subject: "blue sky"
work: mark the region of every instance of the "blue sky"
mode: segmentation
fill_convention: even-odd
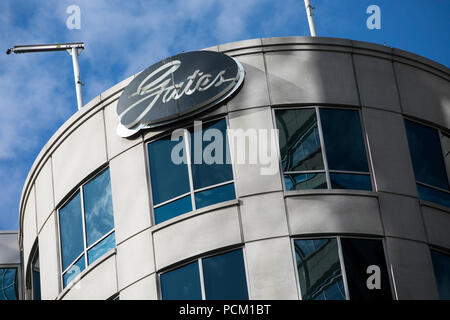
[[[304,35],[309,35],[303,0],[101,0],[1,0],[0,5],[0,71],[0,180],[2,187],[0,194],[0,230],[18,229],[18,208],[23,185],[36,156],[55,131],[77,110],[71,59],[66,52],[28,54],[7,56],[4,51],[13,45],[28,44],[85,41],[86,48],[80,56],[80,65],[85,103],[116,83],[164,58],[181,52],[199,49],[223,43],[253,38]],[[318,36],[346,38],[377,43],[406,50],[426,57],[450,67],[450,0],[312,0]],[[81,30],[69,30],[66,26],[67,15],[66,10],[69,5],[78,5],[81,10]],[[366,26],[367,15],[366,10],[369,5],[378,5],[381,10],[381,30],[369,30]]]

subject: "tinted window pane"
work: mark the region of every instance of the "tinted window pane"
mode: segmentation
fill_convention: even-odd
[[[196,260],[195,262],[160,275],[161,285],[162,300],[201,300],[202,298],[198,263]]]
[[[189,192],[189,183],[187,166],[185,161],[178,165],[173,162],[171,158],[172,149],[180,143],[179,141],[171,141],[170,136],[148,144],[148,149],[150,166],[153,202],[155,205],[171,199],[182,194]],[[182,150],[180,152],[180,157],[185,157]]]
[[[424,183],[447,190],[449,189],[447,178],[439,136],[439,132],[435,129],[431,128],[406,120],[405,123],[409,146],[413,166],[415,175],[416,181]]]
[[[217,203],[235,199],[234,183],[230,183],[225,185],[209,189],[199,192],[195,192],[195,201],[197,209],[210,205]]]
[[[320,108],[320,115],[328,164],[330,170],[337,170],[369,172],[367,161],[365,148],[360,121],[359,112],[354,110],[343,110]]]
[[[155,216],[155,220],[156,224],[160,223],[167,220],[184,213],[192,211],[192,206],[191,199],[190,195],[182,198],[164,205],[160,207],[154,209]]]
[[[369,175],[353,174],[331,173],[330,174],[331,187],[334,189],[347,189],[364,190],[371,191],[372,187],[370,177]]]
[[[284,179],[286,190],[294,190],[315,189],[327,189],[326,177],[324,173],[306,173],[304,174],[284,174]]]
[[[198,131],[194,133],[191,132],[191,148],[192,170],[194,189],[198,189],[228,181],[233,180],[233,175],[229,157],[227,159],[228,152],[228,140],[226,131],[227,127],[225,119],[214,122],[210,122],[202,125],[203,132]],[[209,141],[203,141],[204,139]]]
[[[345,294],[342,283],[342,277],[338,252],[338,245],[336,239],[322,239],[318,240],[298,240],[294,241],[296,260],[300,284],[302,300],[345,300]]]
[[[246,281],[245,269],[242,250],[238,250],[211,257],[205,258],[202,261],[203,273],[206,299],[213,300],[225,300],[229,299],[238,300],[244,300],[248,299],[248,293]]]
[[[32,264],[32,286],[33,300],[41,300],[40,278],[40,274],[39,257],[37,253],[35,254]]]
[[[97,260],[100,257],[112,249],[116,247],[115,238],[115,233],[113,232],[108,236],[88,251],[88,263],[90,264]]]
[[[439,294],[439,298],[442,300],[450,300],[450,256],[441,253],[431,249],[431,253],[432,259],[434,272]]]
[[[342,238],[341,240],[344,263],[345,267],[350,298],[352,300],[388,300],[392,299],[388,274],[382,242],[378,240],[355,239],[347,238]],[[378,266],[380,272],[376,271],[368,270],[368,266]]]
[[[17,278],[16,272],[17,272],[15,268],[2,268],[4,269],[0,269],[0,300],[17,300],[17,281],[16,276]]]
[[[450,194],[445,192],[428,187],[418,184],[417,183],[417,188],[419,196],[419,198],[423,200],[432,202],[445,206],[450,207]]]
[[[316,117],[315,109],[300,109],[296,110],[278,110],[275,112],[277,125],[279,132],[279,138],[281,158],[284,171],[296,171],[319,170],[323,169],[323,161]]]
[[[63,283],[65,288],[70,282],[71,282],[76,279],[79,274],[85,269],[85,261],[84,254],[63,276]]]
[[[114,222],[112,202],[109,168],[102,173],[83,187],[84,207],[85,211],[87,240],[87,245],[90,246],[103,236],[114,228]]]
[[[84,251],[84,243],[82,219],[81,204],[81,198],[78,192],[75,197],[61,209],[59,210],[60,220],[60,228],[62,259],[62,266],[64,270]]]

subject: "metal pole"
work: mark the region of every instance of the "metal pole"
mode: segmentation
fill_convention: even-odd
[[[80,73],[78,59],[78,48],[71,48],[71,54],[73,63],[74,77],[76,89],[76,92],[78,109],[79,110],[83,107],[82,89],[81,85],[82,85],[80,77]]]
[[[304,0],[306,10],[308,21],[310,32],[312,37],[316,37],[317,35],[314,20],[312,12],[313,7],[311,5],[310,0]]]

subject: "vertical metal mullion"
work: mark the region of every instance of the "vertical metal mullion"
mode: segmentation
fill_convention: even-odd
[[[231,142],[228,132],[230,125],[228,117],[228,114],[224,119],[226,123],[226,131],[225,133],[227,142],[225,146],[229,151],[230,161],[230,165],[232,170],[233,178],[234,189],[236,198],[238,198],[237,185],[235,182],[236,172],[235,174],[235,169],[234,164],[235,166],[234,155],[235,155],[232,149]],[[225,160],[226,158],[226,154],[225,155]],[[226,149],[225,152],[226,153]]]
[[[366,158],[367,164],[369,171],[369,176],[371,181],[372,187],[372,191],[376,190],[377,189],[375,185],[375,178],[373,174],[373,166],[372,157],[370,153],[369,152],[369,141],[366,130],[365,129],[365,123],[363,118],[362,109],[357,111],[360,119],[361,133],[363,136],[363,138],[365,149]]]
[[[202,258],[200,258],[197,260],[199,267],[199,272],[200,282],[201,286],[202,300],[206,300],[205,286],[204,283],[203,271],[202,262]]]
[[[341,241],[341,237],[337,237],[338,245],[338,252],[339,256],[340,264],[342,275],[345,293],[346,295],[346,300],[350,300],[350,296],[347,282],[347,278],[343,256]]]
[[[84,187],[80,186],[80,192],[82,215],[83,236],[84,246],[84,255],[85,263],[85,267],[86,269],[88,265],[87,250],[87,243],[86,224],[85,214],[84,201],[84,195],[83,188]]]
[[[184,141],[186,148],[186,153],[188,172],[190,190],[192,210],[196,210],[194,192],[194,188],[192,170],[191,166],[192,164],[191,151],[190,149],[191,147],[189,135],[189,131],[185,129],[184,134]]]
[[[442,131],[438,130],[438,135],[440,143],[441,149],[442,158],[444,163],[444,169],[446,170],[447,176],[447,184],[450,188],[450,169],[447,165],[446,161],[446,157],[444,147],[443,141],[444,137],[444,133]]]
[[[321,145],[322,151],[323,160],[326,177],[327,184],[327,188],[331,190],[331,183],[329,169],[327,160],[326,151],[323,134],[322,129],[321,119],[320,116],[319,107],[315,107],[317,124],[318,125],[319,137]]]

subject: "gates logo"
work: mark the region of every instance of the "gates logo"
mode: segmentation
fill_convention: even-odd
[[[149,67],[132,80],[120,96],[117,107],[117,113],[120,120],[117,132],[122,137],[129,137],[142,129],[160,126],[176,121],[184,117],[193,115],[216,105],[226,99],[240,87],[244,79],[244,71],[242,65],[233,58],[221,53],[209,51],[195,51],[177,55],[163,60]]]

